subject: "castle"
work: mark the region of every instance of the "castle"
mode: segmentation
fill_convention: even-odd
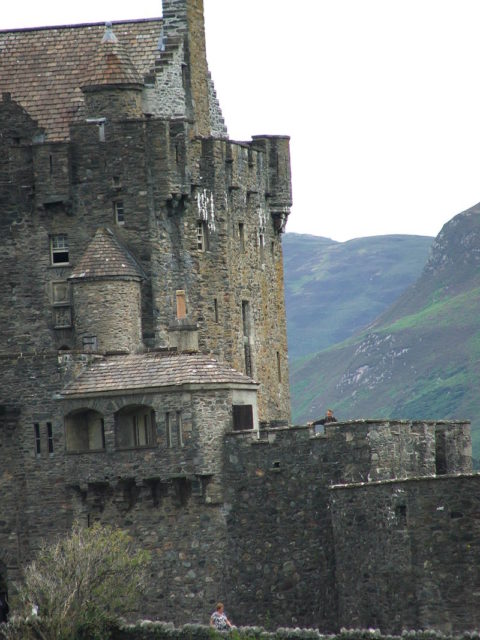
[[[163,19],[6,31],[0,32],[0,125],[2,150],[0,168],[1,281],[0,516],[0,591],[14,601],[16,581],[42,541],[67,532],[73,521],[111,523],[126,529],[153,556],[151,582],[139,615],[176,622],[205,622],[216,600],[225,599],[236,624],[313,626],[329,632],[344,626],[373,626],[389,632],[409,628],[434,628],[455,633],[480,626],[480,476],[472,475],[469,423],[460,422],[359,421],[327,425],[323,434],[289,424],[290,418],[281,239],[291,204],[289,138],[262,134],[245,143],[230,141],[207,66],[202,0],[163,0]]]

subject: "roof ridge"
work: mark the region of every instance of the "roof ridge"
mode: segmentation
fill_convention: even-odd
[[[17,27],[8,29],[0,29],[0,34],[21,32],[42,31],[65,29],[73,29],[91,27],[96,27],[104,25],[106,21],[100,21],[96,22],[91,22],[68,24],[52,25],[48,25],[33,27]],[[116,20],[110,21],[113,26],[118,25],[153,22],[164,22],[163,17],[159,16],[158,17]]]

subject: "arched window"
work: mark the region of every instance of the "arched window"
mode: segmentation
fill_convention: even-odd
[[[154,431],[155,433],[155,412],[149,407],[141,405],[136,405],[123,408],[115,414],[116,447],[120,449],[148,447],[155,445]]]
[[[105,449],[104,422],[102,415],[96,411],[88,409],[78,410],[67,415],[65,419],[66,449],[68,451],[80,452],[85,451],[96,451]]]

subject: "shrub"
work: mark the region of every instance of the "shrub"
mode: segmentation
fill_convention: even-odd
[[[106,640],[117,625],[120,615],[126,615],[134,610],[144,589],[149,558],[148,552],[134,549],[133,541],[125,531],[97,524],[89,528],[83,528],[76,522],[69,535],[52,544],[43,544],[34,561],[24,571],[24,582],[19,591],[23,610],[21,617],[15,618],[2,630],[7,640],[101,640]],[[32,614],[32,605],[38,606],[38,614]]]

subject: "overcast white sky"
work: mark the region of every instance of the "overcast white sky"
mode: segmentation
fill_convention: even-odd
[[[480,0],[267,0],[204,0],[209,64],[231,138],[246,141],[254,134],[287,134],[291,136],[294,207],[286,231],[326,236],[340,241],[361,236],[397,233],[435,235],[452,216],[480,201]],[[4,3],[0,16],[0,29],[161,16],[161,0],[83,0],[79,2],[31,1]]]

